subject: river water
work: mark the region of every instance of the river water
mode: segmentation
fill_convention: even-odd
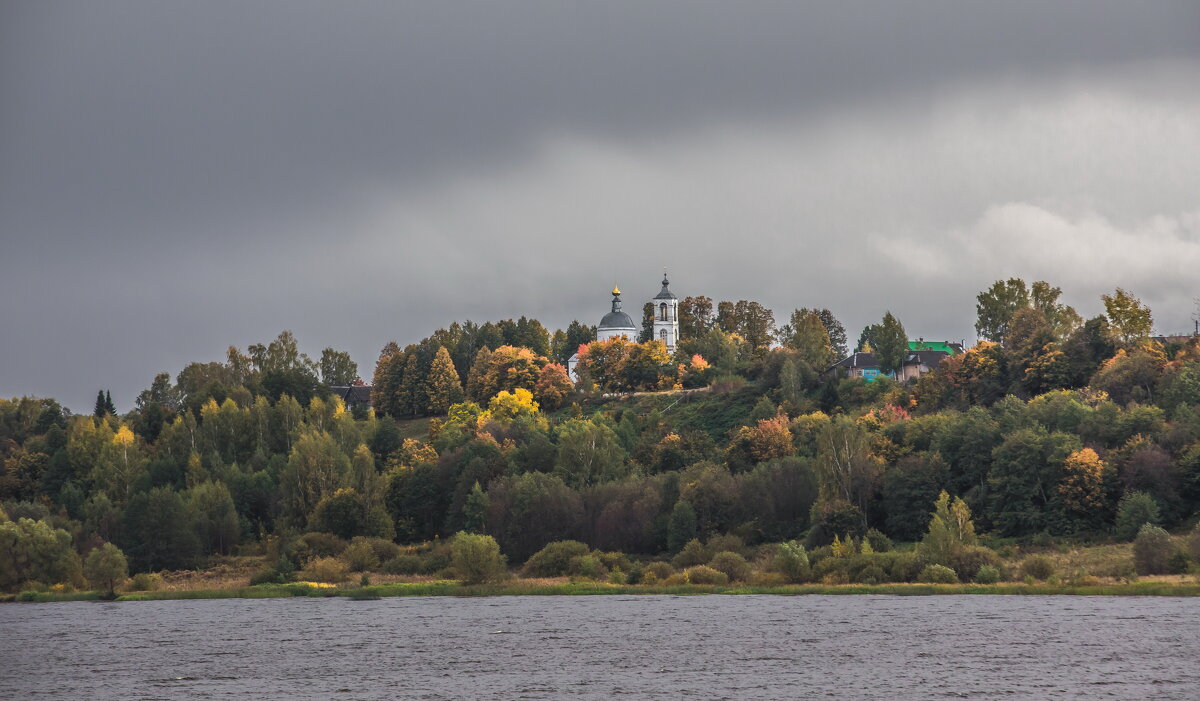
[[[111,603],[89,602],[0,605],[0,699],[212,699],[275,698],[297,699],[656,698],[741,699],[848,698],[1029,698],[1200,699],[1200,600],[1176,598],[985,596],[901,597],[859,596],[641,596],[445,598],[207,600]]]

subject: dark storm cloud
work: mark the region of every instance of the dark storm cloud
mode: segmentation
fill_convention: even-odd
[[[863,187],[870,216],[829,221],[815,199],[804,215],[754,199],[773,182],[755,177],[781,142],[761,143],[758,162],[731,148],[722,162],[690,160],[713,146],[693,136],[721,128],[745,139],[764,129],[798,142],[794,160],[808,160],[823,142],[808,125],[932,102],[940,94],[1000,83],[1005,107],[1031,99],[1027,83],[1061,78],[1085,93],[1094,79],[1123,94],[1136,94],[1149,77],[1170,75],[1164,94],[1196,77],[1200,12],[1194,3],[845,3],[805,7],[795,3],[478,3],[104,3],[0,4],[0,307],[5,335],[0,394],[55,395],[82,410],[97,387],[112,386],[123,409],[154,374],[292,329],[313,352],[328,344],[352,350],[366,376],[384,340],[412,341],[453,318],[532,313],[556,324],[591,314],[594,286],[653,272],[664,261],[692,268],[692,291],[791,300],[786,291],[766,290],[761,261],[694,243],[711,233],[699,222],[689,235],[680,228],[692,199],[730,198],[728,228],[777,230],[772,216],[850,236],[882,236],[881,251],[899,238],[880,223],[900,219],[911,227],[986,224],[987,197],[961,196],[937,203],[888,196],[894,189],[850,168],[847,188]],[[1121,195],[1135,201],[1108,214],[1131,226],[1158,214],[1181,215],[1180,198],[1111,184],[1069,193],[1074,205]],[[890,173],[920,157],[905,151],[888,162],[889,139],[905,138],[886,114],[860,132],[824,134],[846,154],[869,142],[873,150],[855,155]],[[830,304],[870,320],[864,293],[845,288]],[[663,205],[626,190],[617,179],[664,191]],[[787,173],[814,193],[822,186],[812,173]],[[560,188],[563,176],[586,183],[587,195]],[[973,138],[987,140],[1006,126],[982,124]],[[827,265],[815,257],[798,268],[817,277]],[[841,162],[826,153],[821,172],[838,174]],[[759,243],[786,247],[788,237],[763,234]],[[669,192],[696,172],[696,191]],[[638,249],[658,231],[658,251]],[[1039,194],[1014,188],[1008,197],[1023,200]],[[759,186],[737,200],[739,181]],[[1179,166],[1184,186],[1196,171]],[[638,215],[605,211],[604,202]],[[1195,230],[1184,216],[1182,240]],[[1009,181],[1028,180],[1013,166]],[[930,130],[928,145],[946,135]]]
[[[688,123],[796,109],[816,109],[857,94],[895,93],[1005,72],[1031,73],[1071,66],[1196,54],[1199,15],[1194,4],[1158,5],[1149,13],[1125,3],[958,4],[879,3],[805,7],[795,3],[623,5],[396,3],[114,3],[9,5],[3,30],[4,187],[26,225],[46,221],[47,210],[73,224],[99,220],[126,229],[177,222],[181,216],[207,219],[310,202],[361,182],[400,177],[418,179],[445,167],[471,168],[486,158],[504,158],[548,129],[575,129],[612,135],[673,130]]]

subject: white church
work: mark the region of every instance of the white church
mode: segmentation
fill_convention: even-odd
[[[653,336],[664,343],[669,353],[674,353],[679,337],[678,310],[678,298],[669,290],[669,282],[665,269],[661,290],[650,302],[654,305]],[[615,286],[612,292],[611,311],[603,316],[596,329],[597,341],[603,341],[622,336],[631,341],[636,341],[641,333],[641,323],[635,323],[632,317],[622,310],[620,289]],[[567,367],[571,380],[579,380],[575,370],[579,360],[577,352],[568,360]]]

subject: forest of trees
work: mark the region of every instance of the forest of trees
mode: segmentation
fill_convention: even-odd
[[[1200,344],[1195,337],[1164,345],[1151,339],[1151,311],[1122,289],[1104,297],[1105,314],[1084,321],[1047,282],[1000,281],[977,296],[979,343],[910,384],[842,378],[828,368],[850,350],[845,329],[828,309],[797,309],[777,328],[772,311],[753,301],[719,302],[691,296],[680,303],[681,342],[673,355],[657,340],[595,340],[595,329],[577,322],[552,334],[534,319],[453,324],[410,346],[385,345],[373,370],[372,411],[349,411],[327,387],[352,383],[359,371],[347,354],[327,348],[317,362],[302,354],[289,331],[267,344],[229,350],[224,362],[193,362],[174,375],[158,373],[129,413],[118,416],[108,392],[100,392],[93,415],[72,415],[51,398],[0,399],[0,590],[57,583],[110,587],[116,572],[200,567],[212,556],[265,548],[278,557],[280,577],[315,554],[319,537],[421,543],[467,531],[492,536],[512,563],[524,562],[552,542],[578,541],[582,547],[646,557],[673,555],[728,536],[748,545],[782,542],[817,548],[930,538],[931,514],[958,507],[973,517],[973,528],[993,538],[1131,539],[1145,523],[1179,529],[1192,523],[1200,504]],[[862,331],[855,348],[874,352],[885,370],[902,365],[908,340],[900,320],[890,312]],[[578,351],[580,380],[573,384],[563,364]]]

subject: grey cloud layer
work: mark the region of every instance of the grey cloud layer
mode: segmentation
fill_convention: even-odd
[[[836,11],[780,4],[481,5],[125,3],[4,5],[0,12],[0,311],[6,332],[0,394],[55,395],[84,410],[97,387],[111,387],[123,408],[153,374],[291,329],[314,352],[326,344],[350,349],[367,374],[383,341],[412,341],[450,319],[535,314],[554,324],[595,316],[611,281],[651,294],[658,266],[672,264],[681,292],[762,299],[783,315],[788,305],[828,304],[856,328],[889,307],[924,335],[969,335],[972,293],[994,275],[1021,274],[1054,279],[1087,308],[1105,279],[1126,280],[1173,321],[1186,319],[1186,262],[1196,254],[1198,8],[1192,3],[1157,3],[1151,11],[1125,4],[841,4]],[[1013,253],[1047,233],[1065,242],[1049,264]],[[1133,255],[1065,255],[1096,243],[1139,248]]]

